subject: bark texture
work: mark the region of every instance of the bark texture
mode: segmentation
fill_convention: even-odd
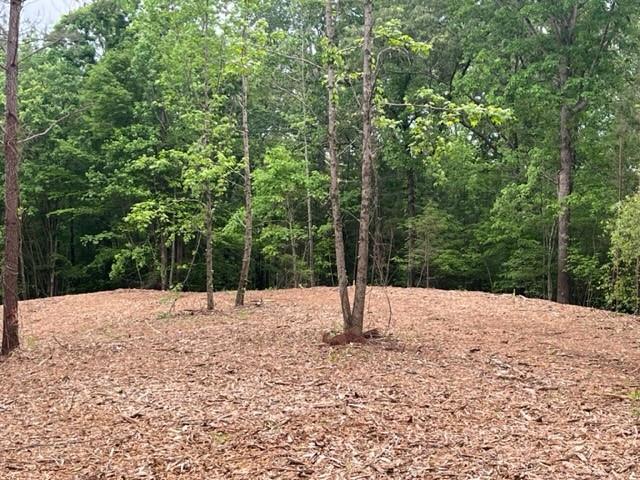
[[[246,74],[242,76],[242,129],[243,145],[244,167],[244,190],[245,212],[245,227],[243,256],[238,287],[235,303],[236,306],[243,306],[248,280],[252,250],[253,234],[252,191],[250,152],[249,137],[248,112],[248,94],[249,86]]]
[[[570,209],[567,203],[572,188],[573,148],[569,123],[570,123],[570,115],[569,108],[565,105],[561,106],[560,123],[560,169],[558,179],[558,200],[560,207],[560,211],[558,217],[558,249],[557,253],[558,257],[557,286],[557,301],[560,303],[570,303],[570,278],[567,270],[568,266],[568,255],[570,239]]]
[[[334,230],[334,238],[336,258],[336,266],[341,306],[343,315],[343,327],[345,331],[351,329],[351,308],[348,290],[348,280],[345,259],[345,251],[340,201],[339,178],[339,167],[337,155],[337,138],[336,127],[337,123],[336,98],[337,93],[336,86],[335,61],[333,57],[335,46],[335,29],[334,6],[333,0],[326,0],[325,9],[325,24],[327,41],[330,51],[327,69],[328,117],[328,150],[331,178],[330,196]]]
[[[5,129],[4,144],[5,166],[5,236],[3,274],[3,333],[1,354],[6,355],[19,347],[18,288],[20,245],[20,227],[18,215],[19,203],[19,180],[18,175],[20,156],[18,141],[19,123],[18,94],[18,51],[20,16],[23,0],[11,0],[7,41],[5,71],[6,75],[5,88]]]
[[[572,138],[572,122],[575,111],[563,97],[560,109],[559,127],[560,153],[560,167],[558,178],[557,196],[560,208],[558,216],[557,263],[557,287],[556,300],[560,303],[567,303],[571,302],[570,278],[568,270],[568,255],[570,243],[570,209],[568,201],[572,188],[572,172],[575,154]],[[569,50],[574,41],[576,27],[578,16],[578,6],[574,5],[566,17],[552,19],[552,23],[555,27],[557,41],[562,52],[559,59],[558,68],[558,88],[562,96],[569,80],[571,71],[570,66]]]
[[[373,0],[364,0],[364,7],[363,73],[363,95],[362,102],[363,142],[362,159],[360,220],[358,240],[358,257],[354,301],[349,331],[357,335],[361,335],[363,331],[366,290],[367,286],[369,259],[369,230],[371,214],[373,162],[373,86],[372,58],[373,38]]]

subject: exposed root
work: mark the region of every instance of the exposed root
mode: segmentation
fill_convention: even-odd
[[[323,335],[322,340],[325,343],[331,346],[338,346],[356,343],[366,343],[370,339],[380,338],[383,336],[378,329],[372,329],[365,332],[361,335],[358,335],[352,332],[347,332],[333,336],[331,333],[327,332]]]

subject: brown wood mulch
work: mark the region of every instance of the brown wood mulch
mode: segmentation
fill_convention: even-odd
[[[356,479],[385,478],[410,479],[631,479],[640,477],[640,321],[635,317],[505,295],[413,289],[371,289],[368,297],[369,325],[391,335],[362,344],[331,348],[320,341],[324,331],[341,326],[336,289],[319,288],[248,293],[249,306],[234,310],[232,293],[216,294],[217,312],[203,315],[204,295],[183,293],[175,303],[172,294],[148,291],[121,291],[29,301],[21,304],[24,350],[0,363],[0,479]]]

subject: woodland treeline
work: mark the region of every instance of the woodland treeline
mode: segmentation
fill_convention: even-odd
[[[334,104],[335,149],[347,282],[355,279],[362,197],[363,123],[363,80],[363,16],[368,2],[303,0],[98,0],[67,15],[47,34],[24,27],[20,47],[20,230],[19,290],[21,299],[125,287],[197,290],[237,288],[245,270],[249,289],[338,284],[331,198],[330,106]],[[640,283],[639,108],[639,2],[635,0],[377,0],[371,7],[371,194],[366,273],[370,284],[513,292],[565,302],[638,311]],[[327,36],[327,3],[334,16],[333,40]]]

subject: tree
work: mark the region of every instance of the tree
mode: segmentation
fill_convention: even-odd
[[[348,331],[356,335],[361,335],[363,331],[365,302],[368,277],[369,253],[369,228],[371,216],[372,186],[374,149],[373,144],[373,106],[374,82],[372,61],[373,45],[373,33],[374,21],[372,0],[364,0],[364,30],[363,53],[362,122],[363,139],[362,156],[361,193],[360,222],[358,240],[358,257],[353,308]]]
[[[264,256],[272,261],[278,273],[284,272],[284,285],[296,287],[311,275],[310,271],[303,271],[299,245],[304,235],[303,220],[303,206],[308,195],[314,200],[322,200],[326,191],[325,176],[317,172],[308,176],[303,162],[282,144],[267,150],[262,167],[255,171],[255,212],[260,221],[258,226],[260,230],[257,244],[261,245]]]
[[[612,87],[614,80],[611,74],[620,71],[621,45],[625,45],[636,26],[632,19],[638,12],[638,3],[627,0],[604,2],[597,0],[556,2],[551,0],[530,3],[513,0],[502,2],[475,2],[465,0],[451,3],[454,11],[458,7],[463,15],[456,21],[465,23],[471,21],[480,28],[467,30],[462,40],[470,57],[481,58],[471,62],[465,81],[468,95],[481,103],[493,97],[511,104],[521,121],[496,138],[509,149],[525,155],[527,149],[548,147],[550,155],[553,149],[557,161],[544,166],[555,184],[557,216],[556,241],[556,300],[564,304],[572,300],[570,256],[573,234],[572,205],[574,197],[576,167],[580,162],[580,128],[599,107],[603,91]],[[489,74],[493,79],[483,90],[478,90],[479,82]]]
[[[253,239],[252,185],[251,177],[252,173],[250,153],[249,134],[248,111],[249,85],[248,74],[244,71],[241,76],[242,90],[241,96],[243,152],[244,174],[244,197],[245,219],[245,230],[243,255],[236,298],[235,302],[236,306],[244,306],[245,293],[248,281]],[[243,41],[246,41],[246,27],[243,30]],[[243,57],[246,56],[246,48],[243,46]]]
[[[260,57],[264,55],[263,49],[264,37],[264,22],[259,21],[252,25],[248,24],[256,7],[250,2],[246,1],[242,3],[240,23],[241,27],[239,61],[238,67],[241,83],[240,104],[241,110],[242,152],[244,171],[244,247],[235,302],[235,306],[243,306],[248,282],[253,242],[252,180],[252,171],[250,151],[249,108],[250,75],[256,71],[259,64]]]
[[[640,310],[640,229],[638,225],[638,219],[640,215],[640,194],[637,193],[621,202],[616,210],[616,214],[609,227],[611,234],[611,268],[607,272],[612,280],[608,289],[608,299],[611,306],[618,310],[627,310],[637,314]]]
[[[10,0],[9,25],[7,37],[5,76],[5,129],[4,144],[5,166],[5,235],[3,273],[3,333],[1,354],[6,355],[19,347],[18,288],[20,245],[19,200],[19,179],[18,175],[20,159],[20,155],[18,139],[20,124],[18,102],[18,54],[20,23],[20,15],[23,4],[22,0]]]
[[[336,263],[340,300],[343,318],[343,328],[345,332],[352,330],[351,304],[349,298],[348,281],[345,258],[345,251],[342,214],[340,202],[340,180],[337,150],[337,118],[336,103],[337,99],[336,80],[336,62],[339,54],[336,46],[334,0],[326,0],[325,9],[325,22],[327,49],[326,57],[327,69],[327,103],[328,125],[327,138],[331,180],[330,195],[333,223]]]

